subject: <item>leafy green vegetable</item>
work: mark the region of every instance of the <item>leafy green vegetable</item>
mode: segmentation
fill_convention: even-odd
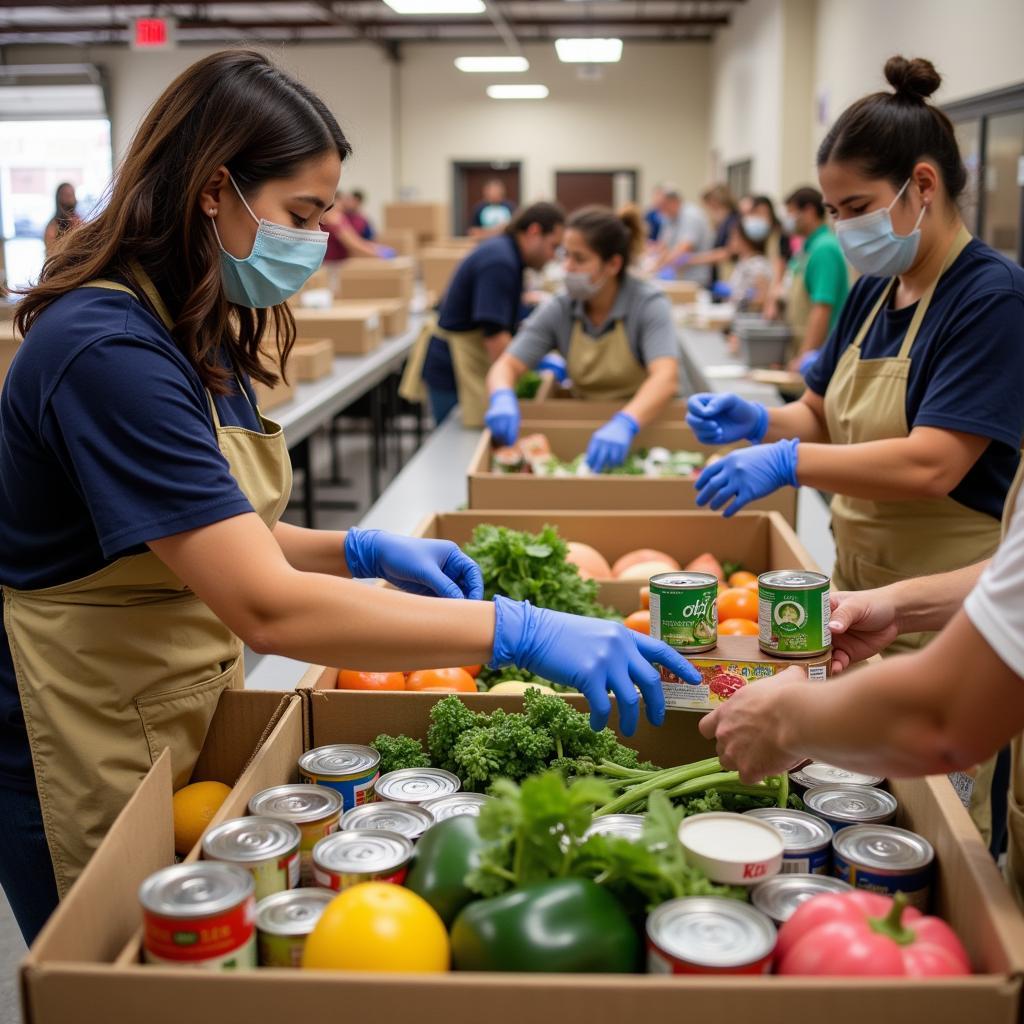
[[[381,758],[379,770],[382,775],[399,769],[429,767],[431,761],[425,752],[421,741],[404,735],[392,736],[381,734],[374,739],[372,745],[378,752]]]
[[[542,378],[539,372],[533,371],[527,371],[521,376],[516,384],[515,390],[516,396],[519,400],[531,400],[535,398],[542,382]]]

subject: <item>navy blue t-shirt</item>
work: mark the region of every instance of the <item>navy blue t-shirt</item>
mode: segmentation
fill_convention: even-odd
[[[517,242],[511,235],[503,234],[482,243],[465,257],[456,270],[440,305],[438,322],[441,329],[461,332],[482,328],[487,336],[514,330],[520,318],[524,265]],[[449,346],[440,338],[432,338],[423,369],[423,379],[430,385],[441,390],[456,390]]]
[[[998,518],[1017,467],[1024,428],[1024,270],[977,239],[972,240],[939,282],[912,349],[906,403],[907,425],[941,428],[981,436],[992,441],[950,496],[963,505]],[[841,356],[854,339],[889,279],[867,277],[859,279],[851,290],[835,328],[807,376],[808,388],[823,397]],[[917,304],[896,311],[890,306],[880,311],[862,344],[862,358],[897,357]]]
[[[83,287],[60,298],[41,314],[17,352],[0,397],[0,583],[21,590],[60,585],[94,573],[119,557],[145,551],[147,542],[252,511],[218,447],[206,392],[199,377],[160,322],[139,299],[121,292]],[[7,634],[0,631],[0,784],[31,788],[34,782]],[[248,380],[245,392],[215,399],[221,423],[261,430]]]

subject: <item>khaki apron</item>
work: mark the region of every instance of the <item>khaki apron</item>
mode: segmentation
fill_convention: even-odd
[[[176,789],[188,782],[222,690],[243,685],[242,643],[152,552],[123,557],[85,578],[55,587],[26,591],[3,587],[4,615],[32,757],[45,832],[60,896],[65,895],[142,777],[165,747],[170,747]],[[264,522],[272,528],[285,508],[291,484],[291,468],[283,433],[276,423],[258,416],[266,434],[220,424],[212,398],[210,403],[218,444],[236,481]],[[173,323],[151,282],[139,273],[144,293],[169,330]],[[86,286],[134,293],[123,285],[97,280]]]
[[[422,376],[431,338],[437,331],[437,313],[430,313],[425,317],[420,331],[408,357],[399,388],[399,394],[404,400],[413,404],[423,404],[427,399],[427,388]]]
[[[482,427],[489,402],[489,395],[486,383],[486,378],[492,363],[486,347],[484,333],[480,329],[464,332],[449,331],[437,327],[433,333],[438,337],[448,342],[451,351],[461,419],[465,427]]]
[[[581,321],[574,322],[567,359],[567,372],[572,385],[573,397],[593,401],[629,402],[647,379],[647,370],[632,353],[623,320],[617,321],[612,329],[597,340],[587,334]]]

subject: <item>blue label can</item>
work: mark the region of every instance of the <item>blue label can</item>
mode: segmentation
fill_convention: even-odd
[[[769,823],[781,833],[784,841],[784,849],[781,873],[830,875],[832,864],[832,827],[816,815],[793,809],[772,807],[754,809],[744,813]]]
[[[935,851],[927,840],[913,832],[888,825],[861,825],[848,827],[835,834],[833,841],[834,875],[854,887],[888,896],[902,891],[910,904],[923,912],[928,910]]]
[[[374,785],[379,776],[380,756],[373,747],[357,744],[334,744],[313,749],[302,755],[298,763],[300,773],[307,782],[327,787],[341,794],[344,812],[374,799]]]

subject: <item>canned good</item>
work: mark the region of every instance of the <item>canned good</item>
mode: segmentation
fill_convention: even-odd
[[[342,806],[342,797],[337,791],[321,785],[301,783],[273,787],[259,792],[250,799],[248,810],[251,815],[270,817],[289,822],[297,826],[301,834],[300,849],[300,884],[307,886],[312,884],[312,850],[318,840],[338,829]]]
[[[413,855],[413,842],[405,836],[392,832],[365,829],[337,832],[321,840],[313,850],[314,878],[316,885],[336,891],[342,891],[362,882],[374,881],[401,884],[405,879],[409,863]]]
[[[752,809],[745,814],[766,821],[782,834],[784,847],[781,874],[809,874],[830,875],[833,830],[828,823],[812,814],[802,811],[772,807]]]
[[[637,841],[641,838],[644,822],[643,814],[611,814],[595,818],[584,834],[584,839],[588,838],[593,835],[606,835],[623,838],[632,841]]]
[[[781,927],[795,912],[802,903],[820,894],[852,891],[852,886],[838,878],[819,874],[781,874],[755,887],[751,894],[752,905],[771,919],[777,927]]]
[[[935,850],[927,840],[913,832],[892,826],[871,824],[851,827],[836,834],[833,841],[835,875],[854,887],[890,896],[903,891],[911,905],[924,912],[928,907]]]
[[[650,578],[650,610],[651,636],[684,653],[698,653],[712,649],[717,643],[717,612],[718,578],[710,574],[680,571],[659,574]]]
[[[203,859],[230,863],[251,872],[255,883],[255,896],[257,900],[298,885],[300,880],[300,865],[299,850],[301,834],[297,826],[275,818],[250,816],[228,821],[207,832],[202,841]]]
[[[728,885],[753,885],[779,873],[783,861],[784,843],[781,833],[769,823],[743,814],[728,812],[700,813],[684,819],[678,827],[678,838],[689,864],[700,869],[711,881]]]
[[[669,901],[656,908],[647,918],[648,974],[769,974],[777,936],[775,926],[765,914],[751,905],[723,897],[688,897]]]
[[[377,799],[412,804],[421,804],[428,800],[451,795],[461,790],[461,782],[457,776],[445,770],[433,768],[409,768],[390,772],[379,778],[375,784],[374,790]]]
[[[179,965],[217,970],[256,968],[255,881],[250,873],[233,865],[213,862],[197,862],[167,867],[148,877],[140,887],[139,896],[144,918],[144,956],[147,963]]]
[[[460,815],[467,815],[478,816],[486,803],[493,798],[483,794],[460,791],[451,795],[438,797],[425,801],[421,806],[432,814],[436,822]]]
[[[300,968],[306,940],[326,907],[338,895],[330,890],[318,888],[305,888],[288,890],[271,895],[258,902],[256,910],[260,967]]]
[[[758,580],[759,608],[759,640],[761,649],[767,653],[782,657],[802,658],[823,654],[831,648],[830,613],[830,578],[820,573],[800,570],[782,570],[762,574]]]
[[[835,831],[857,824],[878,824],[890,822],[895,817],[898,807],[896,799],[889,793],[878,788],[852,785],[837,784],[810,788],[804,793],[803,800],[807,809],[830,824]]]
[[[884,778],[863,773],[850,771],[824,762],[813,761],[789,773],[791,783],[802,791],[822,785],[842,784],[869,787],[879,787],[885,782]]]
[[[379,776],[380,755],[373,747],[357,744],[335,744],[316,748],[305,753],[299,758],[298,765],[300,773],[308,782],[328,787],[338,792],[342,798],[344,811],[373,799],[373,787]]]
[[[431,812],[416,804],[405,804],[389,801],[375,801],[375,802],[351,809],[345,813],[341,820],[341,829],[345,831],[361,830],[385,830],[403,835],[412,840],[418,839],[435,822]]]

